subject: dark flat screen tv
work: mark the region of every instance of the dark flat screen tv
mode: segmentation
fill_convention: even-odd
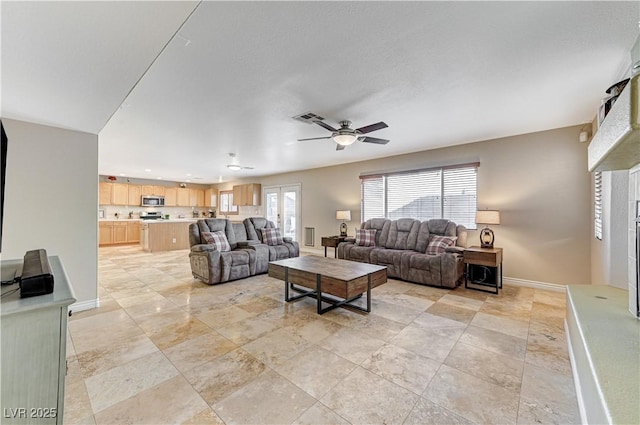
[[[6,167],[7,147],[8,143],[8,139],[6,134],[1,120],[0,119],[1,142],[0,160],[1,164],[0,187],[0,253],[2,250],[2,238],[3,218],[4,210],[5,188]]]

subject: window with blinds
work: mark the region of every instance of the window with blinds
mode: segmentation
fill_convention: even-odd
[[[470,229],[476,229],[475,214],[477,207],[477,173],[478,163],[462,165],[365,176],[361,176],[361,201],[362,221],[374,218],[384,217],[389,219],[412,218],[423,221],[435,218],[446,218],[458,224],[462,224]]]
[[[602,213],[603,209],[602,204],[602,172],[595,172],[594,175],[594,230],[595,238],[602,241]]]

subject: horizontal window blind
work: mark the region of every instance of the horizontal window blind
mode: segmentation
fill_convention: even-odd
[[[423,221],[435,218],[445,218],[472,229],[476,229],[475,214],[477,206],[477,168],[479,164],[475,163],[458,166],[442,167],[365,176],[361,176],[361,200],[362,222],[372,218],[386,218],[390,219],[411,218]]]
[[[594,175],[594,228],[595,238],[601,241],[603,237],[602,232],[602,213],[603,209],[602,204],[602,172],[595,172]]]

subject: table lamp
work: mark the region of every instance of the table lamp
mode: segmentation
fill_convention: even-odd
[[[340,236],[342,237],[346,237],[347,235],[347,225],[345,221],[350,221],[351,219],[351,211],[349,210],[338,210],[336,213],[336,218],[337,220],[341,220],[342,222],[340,226]]]
[[[492,230],[487,225],[500,225],[500,212],[496,210],[478,210],[476,213],[476,217],[475,222],[478,224],[484,224],[485,226],[481,231],[480,235],[481,247],[484,248],[493,248],[494,238],[494,234]]]

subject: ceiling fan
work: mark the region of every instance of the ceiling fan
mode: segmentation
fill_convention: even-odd
[[[305,141],[327,139],[333,139],[337,144],[336,150],[343,150],[347,146],[352,144],[357,140],[367,143],[382,144],[387,144],[390,140],[366,136],[364,134],[389,127],[385,122],[380,122],[355,129],[350,129],[351,121],[346,120],[340,121],[340,128],[336,129],[322,121],[321,117],[315,116],[313,118],[306,121],[314,123],[332,132],[331,136],[300,139],[297,141]]]
[[[227,164],[227,168],[233,171],[246,170],[244,169],[249,170],[253,169],[253,167],[243,166],[239,165],[237,162],[235,153],[230,153],[228,154],[231,159],[231,164]]]

